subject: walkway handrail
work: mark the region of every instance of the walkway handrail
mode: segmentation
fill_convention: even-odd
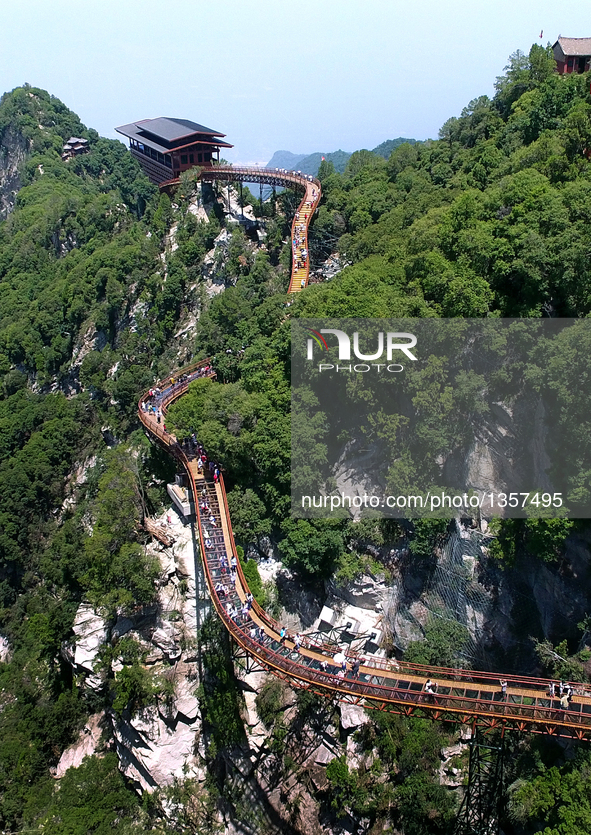
[[[289,292],[294,294],[307,286],[309,279],[308,229],[313,215],[319,204],[321,196],[321,183],[316,177],[282,169],[273,169],[256,166],[213,165],[213,166],[200,169],[199,176],[200,181],[255,182],[283,187],[301,189],[305,192],[293,219],[291,234],[292,243],[297,240],[296,251],[292,250],[292,267]],[[160,189],[164,190],[176,187],[180,181],[180,177],[160,183]]]
[[[216,590],[215,559],[208,554],[199,505],[199,497],[194,464],[174,436],[164,430],[144,407],[149,395],[143,395],[138,404],[139,417],[149,434],[163,444],[178,461],[188,475],[192,495],[205,579],[212,603],[227,630],[242,649],[266,668],[291,684],[371,707],[466,723],[476,721],[491,727],[501,727],[557,735],[571,735],[580,739],[591,736],[591,686],[578,693],[579,683],[570,682],[578,699],[565,711],[548,695],[549,679],[506,674],[507,694],[501,692],[499,673],[423,665],[389,659],[365,653],[361,664],[359,677],[343,677],[321,666],[338,667],[333,653],[324,646],[308,641],[298,651],[291,638],[279,642],[280,626],[258,603],[252,603],[249,614],[251,627],[257,626],[264,631],[266,644],[255,638],[229,614]],[[236,592],[238,601],[243,603],[250,591],[236,550],[223,476],[219,477],[217,489],[206,475],[200,475],[200,483],[219,504],[220,528],[216,528],[217,536],[222,537],[226,556],[236,558]],[[157,402],[164,415],[169,404],[185,394],[191,381],[203,376],[216,377],[208,359],[187,366],[172,375],[174,382],[160,391]],[[439,687],[436,693],[424,692],[424,683],[427,678],[436,679]],[[349,650],[347,654],[349,662],[359,655]],[[186,375],[186,379],[177,382],[177,377]]]

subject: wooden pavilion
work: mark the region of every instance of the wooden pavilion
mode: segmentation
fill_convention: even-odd
[[[129,138],[131,154],[135,157],[150,180],[157,184],[176,178],[184,171],[196,166],[210,168],[215,161],[219,162],[219,153],[221,148],[232,148],[233,146],[221,140],[224,134],[188,120],[165,117],[147,119],[117,127],[115,131]]]

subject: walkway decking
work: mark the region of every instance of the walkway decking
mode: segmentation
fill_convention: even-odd
[[[231,616],[231,607],[241,610],[249,590],[237,557],[223,479],[215,485],[208,471],[199,474],[191,445],[181,446],[173,435],[166,433],[154,414],[145,410],[147,395],[140,400],[138,412],[140,419],[152,438],[162,444],[183,466],[190,481],[205,577],[212,603],[235,642],[262,666],[289,683],[346,702],[408,715],[430,716],[435,719],[478,724],[485,727],[591,739],[591,685],[572,684],[575,694],[568,711],[561,709],[559,700],[548,696],[550,682],[545,679],[505,675],[508,684],[506,696],[502,694],[498,674],[409,664],[364,653],[358,676],[354,676],[351,667],[360,654],[347,651],[347,672],[343,671],[340,660],[335,661],[333,649],[308,640],[297,651],[292,638],[280,642],[280,626],[255,602],[247,613]],[[185,375],[183,382],[160,384],[161,393],[152,401],[165,412],[167,406],[186,392],[191,381],[202,376],[214,376],[209,359],[174,373],[174,379]],[[438,684],[437,694],[427,694],[423,688],[428,677]],[[230,577],[233,557],[237,562],[235,583]],[[199,510],[200,499],[206,502],[208,510],[205,515]]]
[[[296,213],[292,225],[292,266],[289,293],[299,292],[308,284],[309,270],[308,229],[313,215],[319,203],[321,195],[321,187],[318,179],[291,171],[248,166],[212,166],[214,167],[201,169],[200,179],[205,182],[221,181],[226,182],[251,182],[305,191]],[[160,184],[160,188],[164,190],[177,185],[180,180],[174,179]]]

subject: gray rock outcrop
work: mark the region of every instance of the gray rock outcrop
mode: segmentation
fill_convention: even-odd
[[[12,655],[10,644],[8,640],[4,635],[0,635],[0,662],[9,662]]]
[[[14,207],[17,194],[21,186],[20,169],[30,148],[30,142],[10,124],[4,131],[0,139],[0,221],[5,219]]]
[[[77,673],[85,677],[86,686],[92,689],[99,689],[102,682],[100,676],[95,673],[94,666],[101,648],[108,638],[108,629],[106,621],[88,604],[81,604],[78,609],[74,620],[73,629],[75,636],[75,646],[73,664]]]
[[[365,710],[359,705],[350,705],[343,702],[340,706],[340,714],[341,726],[343,730],[348,731],[356,729],[369,722],[369,718]]]
[[[156,701],[137,714],[107,712],[107,721],[123,771],[143,790],[149,791],[172,784],[175,779],[189,777],[205,779],[202,762],[197,753],[200,730],[199,702],[196,695],[199,679],[194,650],[198,616],[203,619],[208,607],[196,597],[195,563],[190,525],[185,526],[171,508],[158,522],[168,526],[167,517],[170,513],[174,545],[165,551],[157,542],[148,546],[149,551],[160,558],[162,569],[159,583],[157,604],[133,613],[121,613],[111,625],[87,603],[79,606],[74,623],[75,645],[62,649],[84,686],[99,689],[108,670],[99,675],[95,669],[100,650],[107,645],[116,650],[118,639],[131,637],[138,645],[152,682],[162,684],[162,692],[156,695]],[[98,742],[98,716],[76,743],[64,752],[55,776],[61,776],[68,767],[79,765],[85,755],[95,753]],[[110,665],[110,673],[116,677],[123,668],[123,661],[116,654]]]

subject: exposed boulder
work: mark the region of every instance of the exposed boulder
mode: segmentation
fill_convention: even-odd
[[[313,756],[313,761],[318,765],[327,765],[339,755],[335,751],[324,744],[321,744],[316,750]]]
[[[364,709],[359,705],[351,705],[344,703],[340,704],[341,727],[346,731],[360,727],[370,721],[368,716]]]

